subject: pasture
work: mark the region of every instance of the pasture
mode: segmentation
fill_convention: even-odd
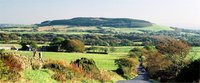
[[[83,57],[91,59],[91,58],[95,61],[97,66],[98,66],[98,68],[106,70],[114,70],[118,67],[114,64],[114,60],[119,58],[123,56],[124,55],[119,55],[107,54],[109,55],[103,54],[95,54],[79,53],[72,53],[56,52],[42,52],[43,57],[46,59],[58,60],[62,60],[67,62],[70,63],[71,61],[75,61],[75,60]],[[25,56],[32,57],[32,52],[30,51],[18,51],[17,53],[22,55]]]
[[[175,30],[167,26],[155,25],[154,23],[154,25],[147,27],[135,28],[137,27],[130,28],[126,28],[120,27],[122,28],[106,27],[98,27],[92,26],[88,27],[72,26],[47,26],[35,28],[30,27],[24,28],[17,27],[15,28],[6,28],[1,30],[5,33],[13,33],[17,32],[21,34],[44,34],[48,33],[59,34],[80,34],[78,35],[83,34],[90,34],[94,33],[90,31],[97,31],[98,33],[99,29],[101,32],[101,30],[110,32],[111,30],[111,32],[124,33],[129,33],[133,32],[138,33],[143,33],[143,31],[150,31],[155,32],[163,30]],[[98,34],[100,34],[99,32]]]
[[[70,61],[75,61],[75,60],[83,57],[91,59],[91,58],[95,60],[97,67],[98,65],[98,68],[105,70],[115,70],[117,67],[114,62],[114,60],[125,56],[127,55],[129,50],[134,47],[125,46],[121,46],[123,47],[116,47],[115,46],[116,50],[115,52],[112,52],[108,54],[96,54],[80,53],[73,53],[57,52],[42,52],[44,59],[61,60],[66,61],[68,63],[72,62]],[[193,47],[190,53],[189,54],[188,58],[192,58],[193,60],[200,59],[200,47]],[[32,57],[32,51],[17,51],[17,53],[22,55],[23,56]]]

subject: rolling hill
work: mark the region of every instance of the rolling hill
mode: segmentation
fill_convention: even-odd
[[[45,21],[38,25],[41,26],[45,26],[60,25],[78,26],[89,26],[104,27],[108,27],[123,28],[133,28],[146,27],[151,26],[154,24],[152,23],[147,21],[134,19],[124,18],[100,18],[84,17],[79,17],[70,19],[63,20],[59,20]]]

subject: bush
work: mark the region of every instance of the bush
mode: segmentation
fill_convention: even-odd
[[[62,81],[63,82],[67,80],[66,77],[64,73],[58,72],[59,73],[55,73],[52,77],[54,79],[58,81]]]
[[[196,60],[192,62],[182,69],[178,76],[176,77],[176,81],[179,82],[190,82],[193,83],[191,82],[196,83],[194,82],[198,83],[200,79],[200,74],[199,76],[200,72],[200,59],[198,60]]]
[[[179,74],[181,69],[188,64],[189,60],[187,60],[187,56],[190,50],[190,45],[188,45],[188,43],[179,39],[176,39],[168,37],[161,37],[159,36],[154,38],[158,39],[157,40],[156,44],[156,48],[158,51],[160,53],[166,56],[173,64],[172,64],[163,72],[162,73],[160,77],[161,77],[165,78],[163,80],[167,81],[168,80],[173,79]],[[159,62],[163,62],[161,59]],[[167,76],[164,76],[165,75]]]
[[[131,57],[138,57],[143,55],[144,53],[142,48],[134,48],[130,50],[128,56]]]
[[[60,61],[61,62],[57,61],[50,61],[46,63],[45,63],[42,68],[45,68],[50,69],[54,71],[60,71],[58,72],[63,71],[64,71],[65,67],[66,69],[66,64],[65,63]]]
[[[150,78],[158,80],[162,80],[167,79],[169,78],[167,74],[170,74],[165,72],[167,72],[166,69],[170,67],[172,63],[168,58],[160,53],[156,52],[152,52],[154,53],[148,53],[148,55],[146,57],[145,64],[146,68],[150,75]]]
[[[136,74],[136,69],[135,71],[136,66],[138,63],[138,61],[134,58],[120,58],[122,59],[117,59],[116,58],[115,63],[118,67],[116,71],[117,73],[126,79],[130,79],[134,77]]]
[[[20,58],[18,57],[17,56],[17,55],[10,53],[1,53],[0,56],[0,67],[1,65],[0,70],[0,75],[1,73],[0,79],[5,80],[15,81],[19,80],[21,76],[19,72],[23,70],[24,69],[22,64],[23,64]]]
[[[9,76],[8,75],[9,71],[8,73],[8,67],[4,64],[2,60],[0,60],[0,80],[7,80]]]
[[[77,60],[71,63],[72,64],[74,64],[83,69],[85,72],[89,73],[93,72],[91,73],[95,73],[99,74],[100,72],[100,71],[97,67],[94,60],[93,59],[81,58],[82,59],[77,59]]]
[[[67,65],[64,61],[50,61],[44,64],[46,65],[43,65],[43,68],[46,68],[54,71],[56,73],[51,77],[54,79],[58,81],[63,81],[61,82],[68,80],[72,80],[74,78],[78,78],[83,76],[84,75],[80,72],[82,71],[79,71],[79,68],[71,65]]]

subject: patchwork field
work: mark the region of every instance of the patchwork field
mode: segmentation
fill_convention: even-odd
[[[9,28],[1,29],[0,31],[2,31],[7,33],[18,32],[21,34],[35,34],[39,33],[43,34],[47,33],[62,34],[91,34],[95,32],[95,33],[101,30],[105,31],[106,32],[127,33],[135,32],[138,33],[143,33],[143,31],[151,31],[155,32],[163,30],[173,30],[173,29],[167,26],[153,25],[153,26],[137,28],[122,28],[106,27],[97,27],[93,26],[89,27],[85,27],[81,26],[82,27],[72,26],[64,26],[58,25],[60,26],[46,26],[34,28],[28,28],[30,27],[24,28],[17,27],[15,28]]]

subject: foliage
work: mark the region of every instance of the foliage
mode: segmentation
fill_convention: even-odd
[[[72,64],[76,65],[84,70],[85,72],[90,73],[99,74],[100,72],[100,71],[96,65],[94,60],[93,59],[81,58],[82,59],[78,59],[71,63]]]
[[[138,57],[144,55],[143,49],[141,48],[134,48],[130,50],[128,56],[131,57]]]
[[[20,58],[15,55],[11,53],[1,53],[0,56],[0,67],[1,65],[0,69],[1,71],[0,75],[1,73],[0,79],[8,81],[8,80],[12,81],[16,81],[19,80],[19,79],[21,76],[19,72],[23,70],[23,65],[22,65],[23,63]]]
[[[152,54],[150,51],[146,57],[145,62],[146,64],[145,65],[147,70],[150,75],[150,78],[160,80],[166,79],[167,74],[166,76],[166,74],[161,71],[163,71],[167,70],[167,68],[171,66],[172,62],[164,55],[160,54],[162,53],[157,52],[153,52]]]
[[[190,46],[187,43],[187,42],[180,40],[168,37],[164,37],[160,36],[162,37],[157,37],[158,41],[156,44],[156,48],[157,48],[159,52],[167,56],[173,64],[170,66],[169,71],[170,69],[172,73],[173,71],[174,75],[172,76],[176,76],[185,65],[187,65],[188,60],[186,58],[190,50]]]
[[[64,70],[66,66],[66,64],[64,62],[60,61],[61,62],[57,61],[50,61],[46,63],[43,65],[43,68],[47,69],[45,68],[55,71],[64,71]]]
[[[181,40],[170,38],[171,37],[159,36],[161,37],[157,37],[158,41],[156,44],[156,47],[160,53],[164,54],[175,55],[181,55],[179,56],[184,57],[189,53],[190,47],[187,43],[187,42]]]
[[[80,42],[82,41],[76,40],[66,40],[62,42],[61,47],[63,49],[68,52],[84,52],[85,48],[84,43]]]
[[[117,59],[116,58],[115,63],[118,67],[116,71],[118,74],[122,76],[126,79],[130,79],[136,75],[136,69],[135,71],[136,66],[138,63],[138,61],[136,59],[132,58],[119,58],[121,59]]]
[[[53,39],[50,45],[52,45],[55,46],[53,45],[57,46],[61,44],[61,42],[65,40],[63,37],[57,37]]]
[[[35,41],[23,40],[20,42],[21,47],[22,46],[21,50],[28,50],[30,48],[26,45],[30,45],[32,48],[37,49],[38,47],[36,42]]]
[[[199,76],[200,72],[199,69],[200,71],[200,59],[193,61],[182,69],[181,70],[181,71],[176,78],[176,81],[179,82],[191,82],[196,83],[194,82],[198,83],[200,79],[200,74]]]

